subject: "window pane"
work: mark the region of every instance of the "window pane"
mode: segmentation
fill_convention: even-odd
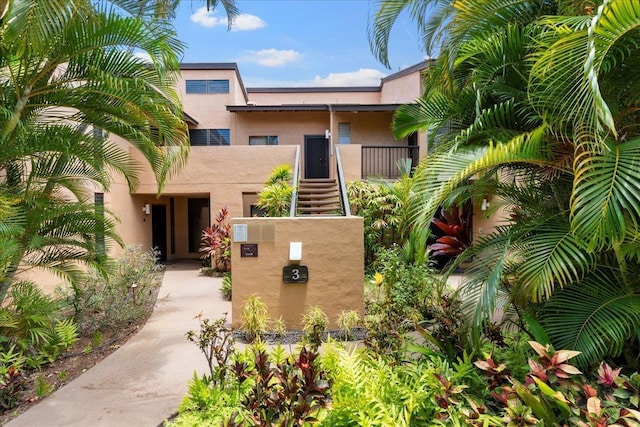
[[[208,83],[208,93],[229,93],[229,80],[209,80]]]
[[[187,94],[194,93],[202,94],[207,93],[207,81],[205,80],[186,80],[186,92]]]
[[[230,145],[230,129],[210,129],[210,145]]]
[[[249,145],[278,145],[278,136],[250,136],[249,139]]]
[[[104,226],[105,228],[104,219],[105,214],[104,207],[104,193],[94,193],[94,204],[95,210],[97,217],[97,223],[95,239],[96,241],[96,250],[98,254],[103,255],[105,254],[105,235]]]
[[[350,123],[339,123],[339,138],[338,143],[341,144],[350,144],[351,140],[350,139]]]
[[[208,145],[208,129],[190,129],[189,131],[190,141],[191,146],[204,146]]]

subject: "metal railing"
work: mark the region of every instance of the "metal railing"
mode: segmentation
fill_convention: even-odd
[[[300,157],[300,146],[296,146],[294,166],[293,173],[293,180],[292,182],[293,188],[291,200],[290,217],[295,217],[297,209],[297,203],[299,179]]]
[[[349,204],[344,176],[340,154],[340,151],[338,145],[335,148],[337,171],[337,176],[340,195],[340,201],[342,206],[343,216],[351,216],[350,206]]]
[[[399,160],[407,159],[411,160],[412,169],[417,166],[419,158],[419,146],[362,146],[362,179],[376,178],[389,179],[397,179],[400,175],[397,165]]]

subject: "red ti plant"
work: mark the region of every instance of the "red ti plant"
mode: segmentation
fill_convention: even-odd
[[[456,256],[460,254],[469,247],[471,243],[470,235],[471,209],[465,204],[460,207],[453,205],[449,210],[441,209],[441,215],[442,219],[436,218],[432,218],[432,223],[439,231],[443,235],[436,239],[435,243],[430,246],[431,256]]]
[[[204,253],[202,259],[210,262],[211,267],[218,271],[223,272],[231,271],[231,254],[230,225],[227,221],[228,214],[228,210],[225,206],[217,212],[214,224],[204,229],[202,233],[200,252]]]

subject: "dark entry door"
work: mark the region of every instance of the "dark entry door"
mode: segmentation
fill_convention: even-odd
[[[321,135],[317,136],[305,136],[305,178],[309,179],[318,178],[329,178],[329,141],[324,136]]]
[[[152,246],[158,250],[159,261],[167,261],[167,228],[166,224],[167,214],[165,205],[152,205]]]

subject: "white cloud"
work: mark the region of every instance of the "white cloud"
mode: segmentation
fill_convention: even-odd
[[[250,31],[266,27],[268,25],[262,19],[254,15],[246,14],[239,14],[234,20],[232,26],[231,31]]]
[[[242,59],[243,62],[247,62],[256,63],[263,66],[270,67],[281,67],[298,60],[303,56],[300,53],[294,50],[280,50],[271,48],[273,49],[265,49],[258,51],[247,51],[247,54]]]
[[[135,56],[141,59],[147,63],[152,63],[152,60],[150,55],[146,52],[135,52],[134,55]]]
[[[201,7],[194,13],[190,17],[192,21],[205,27],[210,28],[222,26],[226,27],[228,23],[227,17],[217,17],[214,10],[208,11],[206,7]],[[232,23],[231,31],[250,31],[266,27],[266,23],[260,18],[254,15],[246,14],[241,14],[236,16]]]
[[[331,73],[326,77],[316,76],[313,82],[313,86],[331,87],[338,86],[377,86],[380,84],[380,80],[386,76],[383,72],[373,69],[366,69],[362,68],[357,71],[340,73]]]
[[[207,7],[200,7],[195,13],[191,15],[190,19],[194,22],[199,24],[205,27],[210,28],[223,25],[226,26],[227,24],[227,18],[220,18],[214,15],[214,11],[207,11]]]

